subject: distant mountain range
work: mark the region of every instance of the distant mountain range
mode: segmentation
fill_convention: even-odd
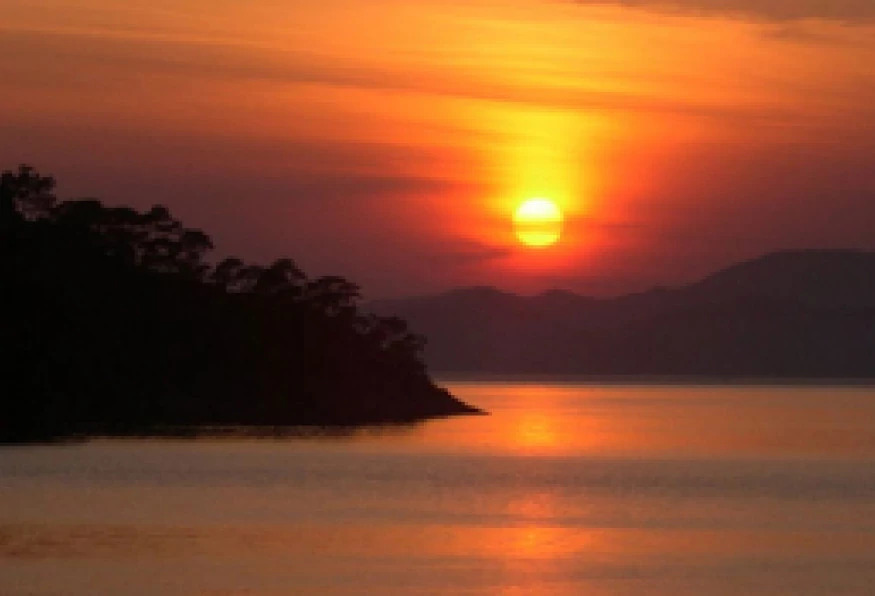
[[[615,298],[598,299],[556,289],[529,298],[486,287],[463,288],[432,296],[374,302],[368,306],[376,312],[397,315],[408,320],[413,330],[427,336],[426,360],[433,371],[519,373],[806,378],[875,378],[875,253],[844,250],[780,251],[729,267],[698,282],[678,288],[663,288]]]

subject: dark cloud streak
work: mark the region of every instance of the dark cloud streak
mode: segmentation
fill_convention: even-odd
[[[875,22],[875,3],[871,0],[574,0],[575,3],[583,5],[603,5],[612,4],[635,8],[648,9],[661,12],[684,13],[703,15],[733,16],[758,21],[781,22],[811,19],[817,19],[841,22],[847,24],[870,24]]]

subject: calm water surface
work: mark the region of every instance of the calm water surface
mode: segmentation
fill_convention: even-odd
[[[493,415],[435,421],[403,431],[363,433],[352,437],[278,440],[96,441],[82,445],[0,448],[0,591],[1,595],[190,594],[230,595],[327,594],[875,594],[875,389],[862,387],[597,386],[576,384],[468,382],[448,384],[458,396],[492,411]]]

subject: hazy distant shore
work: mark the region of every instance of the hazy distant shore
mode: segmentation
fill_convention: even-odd
[[[507,373],[440,371],[432,373],[438,383],[449,383],[504,382],[520,384],[549,382],[555,384],[632,385],[669,385],[692,386],[700,385],[757,386],[832,386],[875,387],[875,377],[868,378],[818,377],[780,377],[669,375],[598,375],[576,374],[520,373],[515,374]]]
[[[843,383],[875,378],[875,251],[811,249],[775,252],[728,267],[689,285],[609,298],[593,298],[558,289],[527,297],[488,287],[461,288],[441,294],[378,302],[369,305],[375,312],[398,314],[429,339],[424,356],[431,370],[514,375],[524,372],[601,379],[630,379],[657,382],[693,379],[713,383]]]

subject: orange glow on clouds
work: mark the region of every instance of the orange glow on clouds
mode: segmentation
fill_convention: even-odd
[[[368,295],[409,294],[461,285],[492,284],[521,292],[560,286],[595,293],[617,293],[705,273],[738,258],[789,245],[871,244],[872,210],[872,180],[862,156],[874,149],[875,27],[867,17],[830,19],[801,5],[788,17],[749,1],[735,0],[719,11],[706,2],[544,2],[540,0],[421,0],[251,2],[51,0],[38,12],[25,0],[6,2],[0,33],[0,123],[2,168],[27,160],[57,175],[64,190],[146,205],[160,198],[193,224],[214,232],[220,250],[260,259],[289,253],[311,271],[348,274],[363,284]],[[510,216],[521,200],[548,196],[565,215],[561,240],[545,252],[520,246]],[[786,225],[787,196],[793,198],[794,225]],[[821,197],[849,197],[841,210]],[[98,171],[112,179],[95,188]],[[210,189],[180,181],[209,180]],[[810,172],[811,180],[787,173]]]

